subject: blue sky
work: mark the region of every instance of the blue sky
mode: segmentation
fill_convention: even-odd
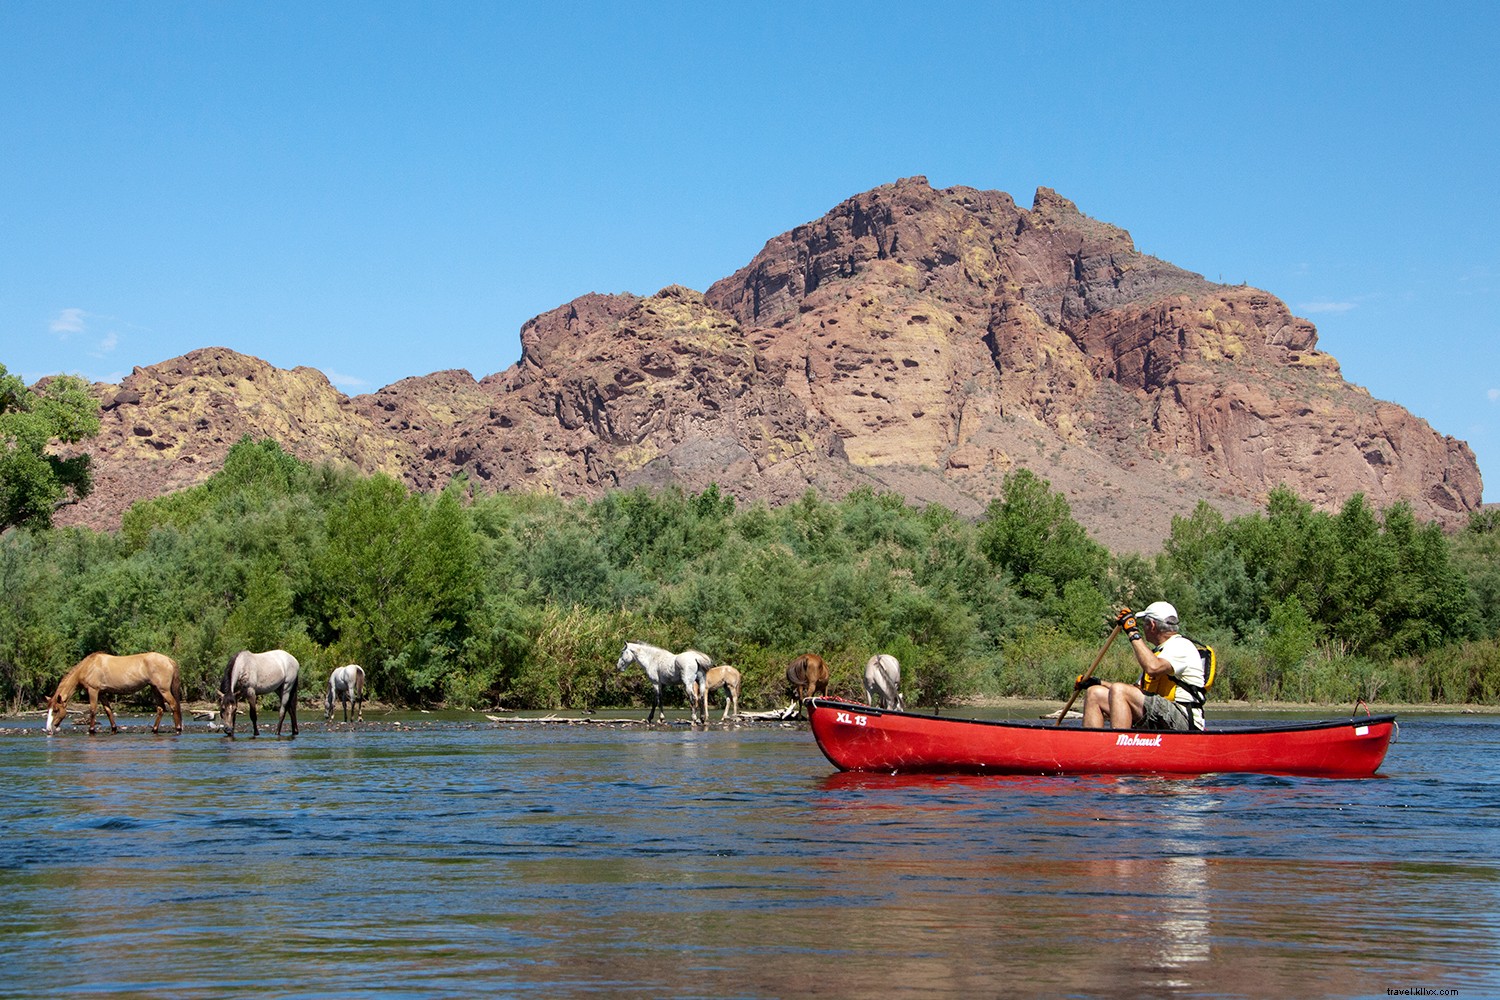
[[[818,217],[849,196],[904,176],[1008,192],[1027,207],[1037,186],[1053,187],[1087,214],[1129,230],[1141,250],[1216,279],[1264,287],[1311,321],[1349,379],[1472,445],[1491,501],[1500,500],[1500,239],[1500,4],[735,3],[0,3],[0,362],[29,380],[61,370],[108,381],[199,347],[225,345],[282,367],[315,366],[349,394],[450,367],[485,376],[517,361],[522,322],[588,291],[651,293],[672,282],[701,289],[747,262],[770,237]]]

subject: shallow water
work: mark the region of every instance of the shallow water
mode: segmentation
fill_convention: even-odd
[[[408,717],[405,726],[305,727],[297,740],[225,739],[199,724],[181,736],[152,736],[137,718],[118,736],[15,726],[0,733],[0,894],[0,994],[22,997],[80,993],[177,996],[804,996],[934,995],[1381,996],[1389,989],[1457,989],[1462,996],[1500,995],[1500,720],[1460,716],[1407,718],[1378,778],[1352,781],[1237,775],[1186,779],[855,776],[834,773],[803,728],[492,724]]]

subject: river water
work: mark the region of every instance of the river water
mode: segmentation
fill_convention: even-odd
[[[1378,778],[1354,781],[1234,775],[1181,779],[855,776],[834,773],[802,725],[769,723],[694,731],[686,726],[518,724],[411,715],[382,717],[357,729],[308,723],[297,740],[224,738],[198,722],[181,736],[153,736],[138,717],[119,734],[89,737],[75,726],[50,739],[28,720],[0,730],[0,996],[96,995],[198,997],[550,997],[1181,996],[1386,996],[1388,990],[1454,990],[1460,997],[1500,996],[1500,720],[1489,717],[1406,717]]]

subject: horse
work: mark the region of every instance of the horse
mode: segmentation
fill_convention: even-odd
[[[863,681],[867,703],[882,708],[893,708],[898,711],[904,711],[904,700],[900,690],[900,664],[894,655],[880,653],[873,656],[868,660],[865,668]]]
[[[362,667],[357,664],[348,664],[333,671],[329,677],[329,687],[326,702],[326,720],[332,722],[334,714],[334,707],[336,699],[343,709],[343,722],[349,722],[351,703],[354,708],[358,722],[362,720],[362,704],[365,697],[366,687],[365,674]]]
[[[705,683],[706,692],[710,693],[722,687],[725,693],[725,708],[721,721],[732,716],[738,717],[738,701],[741,689],[741,672],[730,664],[720,664],[709,669],[706,674]]]
[[[684,686],[695,724],[707,719],[707,694],[706,675],[713,662],[705,653],[690,649],[678,654],[644,643],[627,642],[617,662],[617,669],[624,672],[633,661],[644,669],[654,688],[654,702],[646,721],[650,723],[657,712],[665,722],[665,711],[661,702],[662,685],[669,681],[676,681]]]
[[[826,663],[822,657],[816,654],[810,653],[800,655],[792,660],[786,668],[786,677],[788,682],[792,687],[798,707],[806,700],[817,695],[826,695],[829,676],[829,671]]]
[[[65,673],[47,704],[44,730],[50,737],[66,718],[68,702],[81,685],[89,696],[88,733],[96,733],[97,711],[102,704],[109,721],[111,733],[118,733],[118,728],[111,704],[112,696],[131,694],[149,685],[154,688],[157,698],[157,713],[151,732],[158,733],[164,710],[171,709],[176,732],[181,734],[183,690],[178,665],[172,658],[157,652],[146,652],[121,657],[94,651]]]
[[[258,737],[257,694],[277,689],[280,699],[280,714],[276,733],[279,739],[285,718],[290,714],[292,737],[299,734],[296,712],[296,698],[300,665],[290,653],[280,649],[259,653],[243,650],[231,656],[226,666],[220,687],[221,699],[220,721],[229,737],[233,737],[238,698],[244,695],[252,724],[252,735]]]

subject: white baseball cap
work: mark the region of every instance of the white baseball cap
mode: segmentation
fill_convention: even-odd
[[[1151,604],[1141,611],[1137,613],[1137,617],[1149,618],[1159,623],[1175,629],[1179,621],[1177,611],[1172,604],[1162,601],[1158,601]]]

